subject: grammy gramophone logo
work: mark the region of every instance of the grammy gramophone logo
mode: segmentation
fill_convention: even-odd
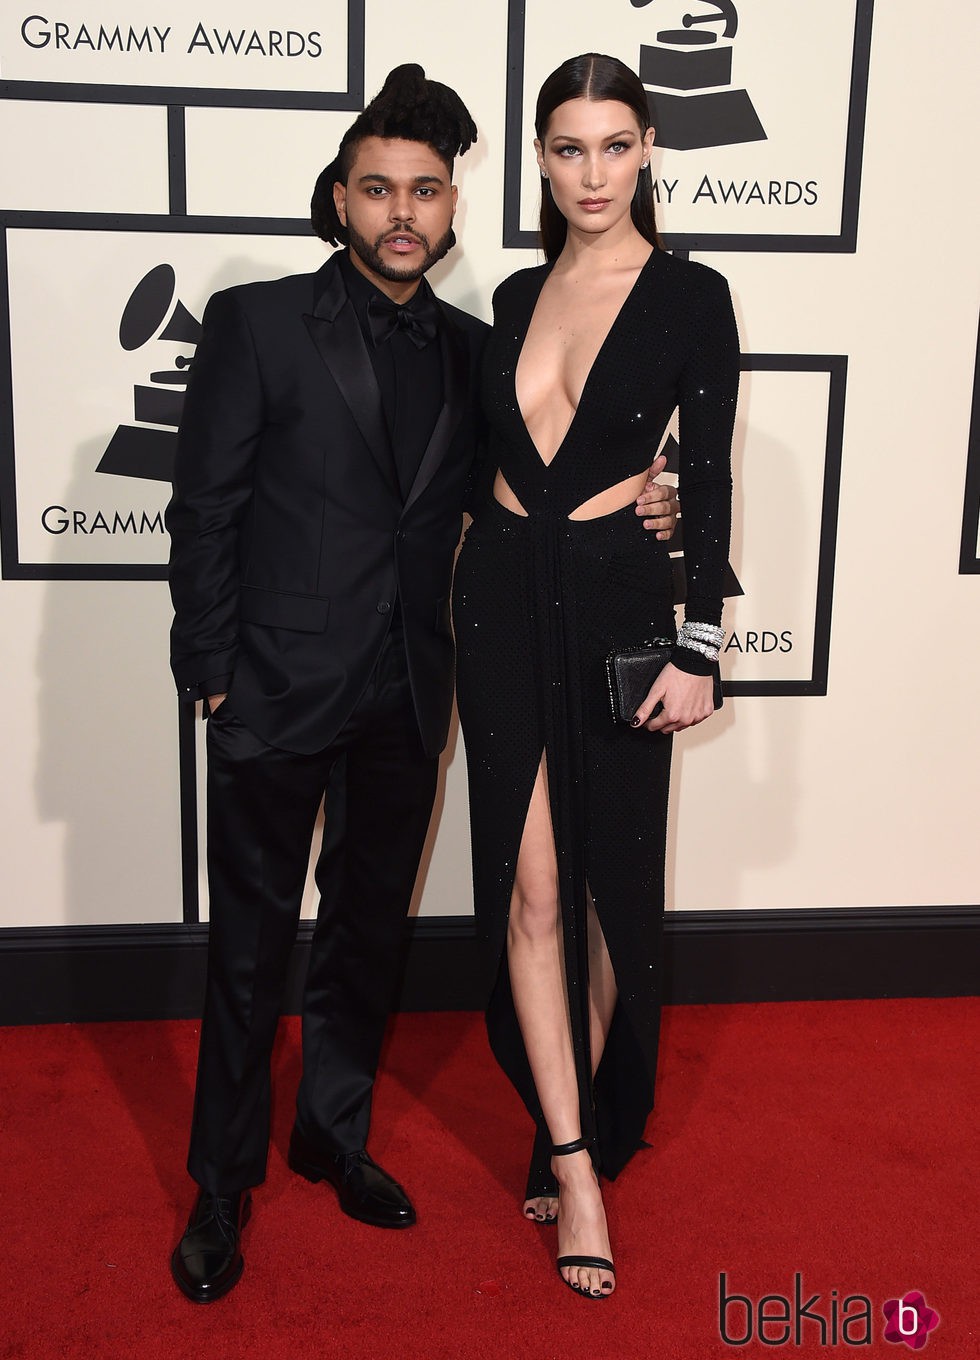
[[[193,353],[176,356],[174,368],[149,372],[149,383],[134,385],[134,424],[119,424],[98,465],[97,472],[168,482],[172,479],[177,434]],[[202,327],[176,296],[176,275],[170,264],[160,264],[149,271],[136,285],[124,309],[119,326],[119,343],[125,351],[135,351],[152,340],[176,341],[194,349],[200,337]]]
[[[706,13],[684,13],[680,18],[680,27],[663,28],[656,33],[656,45],[640,44],[639,75],[648,88],[648,102],[659,145],[670,149],[688,150],[768,140],[747,89],[732,87],[733,41],[738,31],[738,12],[732,0],[717,0]],[[652,0],[630,0],[633,8],[644,8]],[[710,26],[723,24],[720,33]]]

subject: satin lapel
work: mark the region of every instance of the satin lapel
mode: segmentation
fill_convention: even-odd
[[[441,308],[440,343],[442,356],[444,396],[443,404],[405,504],[406,511],[410,508],[429,484],[446,455],[464,414],[469,385],[469,366],[466,340],[445,310]]]
[[[383,412],[381,395],[364,339],[353,308],[348,298],[341,273],[334,260],[329,260],[315,276],[317,294],[313,314],[303,318],[312,340],[338,388],[387,485],[400,500],[390,439]]]

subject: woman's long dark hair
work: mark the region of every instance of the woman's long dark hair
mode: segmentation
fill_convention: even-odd
[[[594,53],[589,53],[568,59],[545,79],[538,96],[535,117],[535,133],[543,146],[551,117],[557,107],[570,100],[581,98],[593,101],[617,101],[631,108],[642,134],[651,126],[646,93],[637,75],[616,57]],[[548,180],[542,177],[541,189],[540,234],[542,248],[548,262],[556,259],[564,247],[567,234],[567,221],[555,203]],[[656,222],[652,172],[649,168],[640,171],[631,205],[631,218],[638,231],[654,248],[663,249]]]

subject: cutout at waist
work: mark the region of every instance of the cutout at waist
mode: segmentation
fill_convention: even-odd
[[[516,515],[524,518],[528,518],[528,513],[510,486],[501,470],[497,469],[492,490],[493,499],[505,509]]]
[[[632,507],[645,485],[648,474],[645,470],[604,489],[575,508],[565,517],[569,520],[579,522],[618,514]],[[529,513],[509,484],[502,471],[498,469],[493,482],[492,495],[497,504],[511,513],[522,518],[529,518]]]
[[[567,518],[574,521],[594,519],[617,513],[629,507],[641,493],[646,483],[648,472],[646,468],[644,471],[606,488],[577,507],[568,514]]]

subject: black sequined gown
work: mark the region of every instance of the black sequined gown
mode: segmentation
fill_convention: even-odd
[[[604,662],[609,652],[675,633],[669,546],[644,529],[633,507],[594,520],[570,520],[567,515],[590,498],[648,467],[675,408],[679,408],[688,619],[712,623],[720,620],[730,524],[730,446],[738,377],[738,345],[728,287],[716,272],[656,250],[641,271],[597,356],[566,436],[550,465],[543,464],[521,416],[514,387],[517,362],[549,265],[522,271],[505,280],[494,295],[494,324],[485,359],[484,401],[489,430],[487,486],[498,466],[527,513],[520,517],[484,494],[460,552],[452,608],[458,651],[458,704],[467,753],[476,913],[492,990],[486,1016],[492,1049],[540,1127],[543,1121],[512,1000],[506,958],[506,931],[516,860],[536,770],[546,754],[558,866],[567,987],[584,1134],[596,1136],[603,1172],[615,1177],[640,1143],[653,1098],[660,1016],[664,860],[671,737],[615,724],[609,711]],[[587,912],[591,892],[620,990],[611,1032],[593,1083],[589,1048]],[[677,662],[693,672],[706,669],[700,654],[678,648]]]

